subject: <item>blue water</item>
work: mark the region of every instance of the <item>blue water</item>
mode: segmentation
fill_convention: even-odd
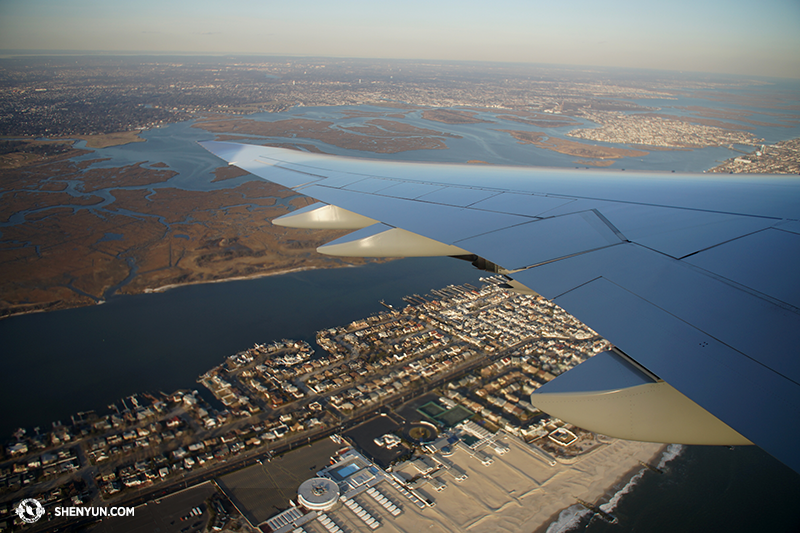
[[[111,232],[108,232],[103,235],[96,243],[111,241],[122,240],[124,239],[124,234],[120,234]]]
[[[800,531],[800,511],[797,506],[800,495],[800,476],[783,465],[757,447],[747,446],[732,448],[709,446],[687,446],[680,455],[665,467],[666,473],[661,475],[645,470],[631,491],[624,495],[611,513],[620,521],[614,524],[586,516],[573,525],[570,531],[584,531],[588,533],[623,533],[633,531],[655,533],[723,531],[729,533],[747,533],[756,532],[787,533]]]
[[[0,321],[0,337],[3,341],[3,371],[0,375],[0,436],[4,441],[16,427],[48,426],[52,420],[66,419],[75,412],[94,409],[100,411],[117,399],[137,392],[158,391],[170,392],[184,388],[197,388],[196,377],[235,353],[261,343],[284,338],[301,339],[313,343],[316,330],[345,324],[384,310],[379,301],[403,306],[402,296],[454,284],[469,282],[477,286],[482,273],[468,263],[450,258],[421,258],[369,264],[362,267],[307,271],[257,279],[181,287],[161,293],[114,297],[102,305],[62,311],[24,315]]]
[[[156,163],[161,162],[167,164],[167,169],[179,173],[167,182],[148,186],[149,188],[172,187],[189,190],[214,190],[230,188],[253,178],[244,177],[212,183],[213,170],[221,166],[220,160],[201,147],[197,143],[201,141],[214,140],[213,134],[199,128],[191,127],[194,121],[189,121],[170,125],[166,127],[147,130],[140,135],[146,141],[99,149],[73,160],[78,161],[95,161],[101,159],[109,159],[95,162],[90,168],[112,168],[144,162]],[[75,143],[78,148],[85,146],[85,141]]]
[[[394,119],[417,127],[456,134],[462,138],[443,138],[448,148],[444,150],[414,150],[391,154],[380,154],[344,149],[311,139],[302,139],[301,143],[314,145],[324,152],[346,156],[390,160],[400,160],[434,162],[455,162],[462,163],[476,159],[499,165],[518,165],[574,168],[579,158],[536,147],[529,144],[520,144],[507,133],[496,130],[542,131],[552,136],[574,140],[564,135],[572,129],[595,127],[593,123],[580,119],[581,125],[557,128],[546,128],[498,119],[491,113],[478,113],[478,117],[493,122],[475,124],[453,125],[429,121],[422,118],[422,111],[409,111],[404,119]],[[652,151],[647,155],[640,158],[625,158],[614,163],[610,168],[636,170],[656,170],[684,172],[701,172],[739,153],[726,148],[710,147],[688,151]],[[264,113],[247,116],[255,120],[272,121],[285,119],[289,116],[314,120],[333,120],[344,123],[362,124],[372,119],[368,117],[341,120],[342,112],[349,110],[363,110],[387,113],[387,108],[364,106],[346,106],[342,107],[310,107],[279,114]],[[278,142],[297,142],[298,138],[270,138]],[[795,134],[800,136],[800,128],[795,128]],[[628,147],[624,145],[611,144],[611,146]]]

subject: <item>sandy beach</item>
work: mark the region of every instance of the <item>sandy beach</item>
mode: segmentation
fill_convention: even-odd
[[[598,506],[601,510],[614,516],[614,510],[619,500],[632,489],[647,469],[640,464],[639,460],[659,468],[664,467],[664,457],[673,458],[670,448],[678,445],[667,445],[651,443],[632,443],[657,446],[656,451],[649,459],[637,459],[633,461],[624,461],[621,466],[630,465],[629,469],[606,488],[603,494],[589,501]],[[581,505],[573,503],[547,519],[533,533],[557,533],[571,530],[579,519],[593,513]],[[609,482],[608,478],[602,482]]]
[[[396,517],[379,513],[383,529],[388,532],[417,533],[421,530],[444,533],[456,531],[475,532],[554,532],[567,525],[570,516],[584,510],[577,502],[578,498],[599,506],[606,503],[645,467],[638,462],[657,463],[665,448],[663,444],[613,440],[569,464],[551,466],[538,457],[528,445],[515,437],[505,436],[502,441],[510,450],[501,456],[484,449],[494,460],[487,467],[460,448],[448,459],[469,476],[459,483],[449,472],[437,474],[439,481],[447,486],[439,492],[429,483],[416,490],[419,495],[434,502],[434,506],[420,509],[384,482],[377,487],[394,501],[402,503],[403,513]],[[340,508],[328,513],[338,522],[359,531],[363,526],[347,509]],[[358,495],[357,500],[365,507],[370,505],[369,499]]]

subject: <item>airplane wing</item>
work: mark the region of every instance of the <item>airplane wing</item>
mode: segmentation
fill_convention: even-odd
[[[277,219],[274,223],[293,227],[354,229],[353,233],[317,249],[323,254],[359,256],[403,256],[444,255],[470,259],[477,266],[509,275],[514,289],[534,292],[554,302],[612,342],[616,349],[597,355],[534,392],[530,402],[550,414],[596,432],[627,439],[690,444],[756,444],[800,473],[800,408],[800,179],[795,176],[733,175],[593,171],[473,165],[406,163],[355,159],[223,142],[204,142],[200,144],[224,160],[262,178],[283,185],[322,202]]]

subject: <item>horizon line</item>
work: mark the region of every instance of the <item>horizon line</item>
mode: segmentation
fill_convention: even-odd
[[[156,51],[114,50],[116,51],[92,50],[0,49],[0,59],[21,57],[70,56],[103,56],[107,57],[124,56],[152,56],[156,57],[173,56],[198,57],[243,57],[316,59],[374,61],[393,61],[419,63],[427,62],[442,63],[486,64],[497,64],[572,69],[597,69],[673,73],[733,77],[740,79],[753,78],[787,80],[800,80],[800,77],[773,76],[689,70],[662,69],[650,67],[635,67],[557,63],[548,63],[512,61],[455,59],[409,58],[387,57],[388,58],[345,56],[330,56],[311,54],[239,52]]]

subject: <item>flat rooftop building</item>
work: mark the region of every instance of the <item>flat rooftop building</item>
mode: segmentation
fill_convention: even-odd
[[[334,481],[326,478],[317,477],[307,480],[301,484],[298,490],[298,503],[309,510],[322,511],[329,511],[337,502],[340,494],[339,487]]]

